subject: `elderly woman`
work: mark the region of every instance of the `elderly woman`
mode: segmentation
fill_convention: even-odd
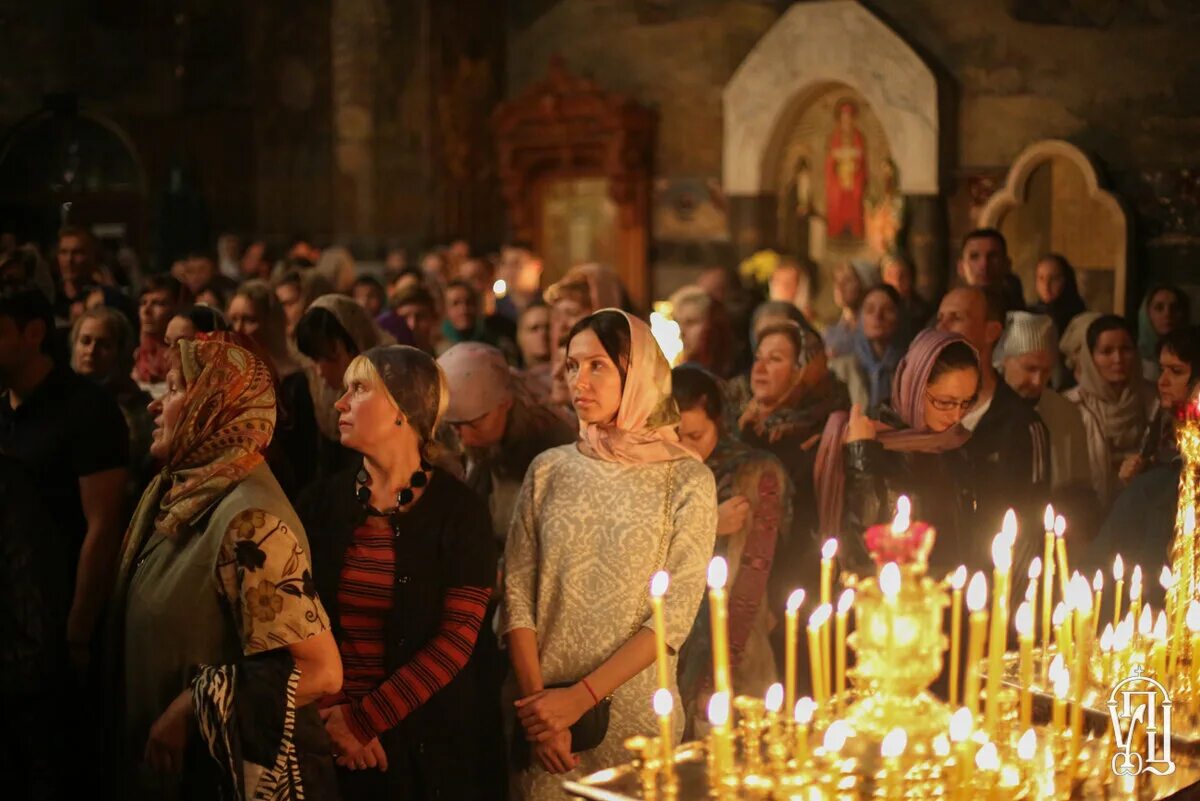
[[[345,799],[484,799],[490,797],[481,768],[486,747],[474,723],[490,699],[480,697],[473,651],[495,579],[495,559],[487,510],[481,500],[453,476],[433,466],[434,435],[448,403],[444,376],[430,355],[407,346],[375,347],[353,358],[345,372],[345,393],[336,401],[342,444],[359,456],[356,464],[313,485],[300,503],[301,518],[314,535],[314,572],[321,597],[325,598],[346,672],[342,692],[324,703],[327,729],[334,742],[342,794]]]
[[[766,451],[752,449],[730,436],[723,425],[721,392],[717,378],[697,367],[682,366],[672,370],[672,393],[681,411],[680,442],[704,460],[716,478],[719,502],[715,555],[723,556],[729,565],[729,644],[733,685],[741,695],[761,696],[776,679],[775,659],[769,637],[770,621],[767,584],[781,532],[787,532],[791,524],[792,485],[779,461]],[[711,632],[704,602],[679,658],[680,692],[689,721],[702,717],[712,688]]]
[[[251,279],[240,286],[228,306],[228,319],[233,330],[249,338],[257,345],[259,352],[269,358],[278,386],[279,417],[274,442],[292,469],[291,481],[297,489],[306,486],[313,477],[319,440],[313,400],[303,366],[288,340],[285,315],[275,293],[266,282]]]
[[[335,794],[328,742],[313,701],[341,688],[342,669],[326,614],[315,592],[305,532],[261,455],[273,432],[276,405],[269,369],[248,351],[219,336],[179,342],[170,352],[167,395],[150,406],[157,422],[150,451],[165,467],[144,492],[125,539],[113,607],[112,651],[119,656],[112,696],[119,706],[117,775],[113,798],[252,797],[273,787],[277,798],[334,798]]]
[[[459,343],[448,350],[437,359],[446,376],[450,395],[446,421],[456,432],[465,452],[465,481],[489,506],[496,535],[503,542],[526,471],[534,458],[545,450],[575,441],[575,433],[563,417],[535,401],[507,365],[503,353],[491,346],[481,343]]]
[[[1162,337],[1189,324],[1190,312],[1190,298],[1181,288],[1168,284],[1152,286],[1139,309],[1137,346],[1142,362],[1142,374],[1148,381],[1157,380],[1159,370],[1157,342]]]
[[[70,337],[71,365],[75,372],[91,379],[111,394],[116,401],[129,429],[130,445],[130,477],[135,489],[134,498],[148,478],[150,434],[153,427],[153,420],[147,409],[151,399],[131,377],[133,345],[133,332],[127,319],[115,309],[103,306],[85,311],[73,324]]]
[[[561,799],[561,774],[583,775],[625,759],[624,740],[633,735],[656,731],[656,719],[648,702],[657,687],[654,663],[655,639],[647,592],[653,573],[667,570],[672,584],[665,598],[664,635],[669,651],[668,681],[676,709],[681,705],[675,685],[675,656],[695,621],[716,530],[716,497],[712,473],[677,440],[678,411],[670,393],[670,370],[645,323],[610,308],[582,319],[568,333],[567,374],[579,423],[579,441],[543,452],[529,467],[506,543],[503,625],[513,669],[506,697],[514,700],[512,799]],[[609,704],[607,725],[589,710]],[[676,716],[675,739],[682,733],[682,716]]]
[[[670,299],[673,308],[672,317],[679,326],[683,346],[682,361],[702,367],[723,379],[731,376],[734,364],[733,335],[728,315],[723,305],[700,287],[690,285],[677,290]]]
[[[884,284],[867,290],[860,308],[858,329],[854,332],[851,351],[830,361],[829,370],[846,384],[852,402],[872,411],[890,400],[892,379],[896,367],[907,345],[906,337],[902,329],[900,296],[892,286]]]
[[[1074,371],[1079,384],[1063,394],[1065,398],[1080,405],[1088,438],[1088,449],[1094,477],[1103,478],[1097,488],[1103,503],[1110,503],[1119,488],[1118,473],[1123,462],[1138,451],[1153,411],[1155,399],[1152,386],[1143,379],[1133,334],[1127,322],[1118,316],[1084,313],[1073,320],[1062,337],[1059,347]]]
[[[927,330],[917,336],[895,370],[891,405],[881,408],[878,421],[867,417],[857,405],[848,413],[833,414],[826,425],[817,459],[817,492],[820,505],[820,530],[842,538],[843,549],[837,555],[849,569],[873,570],[862,536],[867,527],[891,519],[897,497],[904,493],[912,501],[914,518],[931,522],[940,532],[929,562],[939,570],[952,569],[959,564],[982,568],[988,564],[988,538],[975,536],[969,460],[964,446],[971,434],[960,422],[975,401],[981,380],[977,352],[959,335]]]

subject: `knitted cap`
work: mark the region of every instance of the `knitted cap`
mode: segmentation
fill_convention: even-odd
[[[446,416],[446,421],[454,423],[474,420],[491,411],[513,396],[512,377],[502,352],[492,346],[476,342],[465,342],[453,346],[437,359],[445,374],[450,391],[450,401]]]
[[[1012,311],[1007,313],[1005,329],[995,349],[993,363],[999,367],[1006,358],[1017,357],[1033,351],[1046,350],[1057,357],[1058,353],[1057,334],[1051,317],[1022,311]]]

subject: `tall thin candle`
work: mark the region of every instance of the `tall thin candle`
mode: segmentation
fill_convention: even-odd
[[[804,697],[797,701],[794,710],[794,721],[796,725],[794,751],[794,756],[798,763],[802,766],[809,756],[809,726],[815,713],[816,705],[812,698]]]
[[[656,646],[656,656],[658,688],[669,690],[670,685],[669,678],[670,673],[666,642],[666,631],[663,607],[663,599],[669,585],[669,575],[664,571],[659,571],[654,574],[651,582],[650,591]]]
[[[1082,576],[1076,576],[1070,589],[1075,615],[1076,626],[1075,655],[1075,673],[1076,677],[1071,722],[1071,754],[1078,754],[1082,735],[1083,703],[1088,665],[1087,660],[1091,650],[1088,644],[1088,638],[1091,630],[1092,600],[1087,582]]]
[[[825,680],[826,674],[822,664],[821,653],[821,630],[828,620],[832,611],[832,607],[823,604],[817,608],[810,617],[807,630],[809,647],[810,667],[812,674],[813,696],[818,704],[824,704],[828,699],[828,685]]]
[[[790,594],[787,600],[785,616],[785,709],[793,709],[795,702],[797,672],[798,630],[799,625],[798,612],[805,599],[805,590],[797,589]]]
[[[1142,600],[1142,589],[1143,575],[1141,565],[1135,565],[1131,574],[1130,587],[1130,611],[1135,622],[1140,620]]]
[[[995,736],[999,713],[998,700],[1006,638],[1006,611],[1008,588],[1008,579],[1012,556],[1010,540],[1006,532],[1002,532],[993,539],[992,554],[994,564],[991,627],[988,654],[989,658],[985,712],[985,730],[990,738]]]
[[[1054,605],[1053,598],[1053,581],[1055,569],[1054,553],[1053,510],[1051,506],[1047,506],[1045,524],[1043,561],[1042,602],[1042,650],[1043,674],[1048,670],[1051,636],[1052,610]]]
[[[674,735],[672,725],[673,698],[669,689],[661,688],[654,693],[653,700],[653,707],[659,723],[661,747],[661,769],[669,785],[674,779]]]
[[[838,697],[839,704],[843,703],[846,686],[846,643],[848,614],[855,597],[855,591],[851,589],[845,589],[839,598],[836,613],[835,654],[835,691]]]
[[[1114,590],[1114,601],[1112,619],[1112,624],[1115,631],[1119,624],[1122,601],[1122,596],[1124,585],[1124,565],[1122,557],[1118,554],[1114,560],[1112,574],[1115,583]]]
[[[951,638],[949,672],[949,702],[952,707],[958,702],[962,617],[962,603],[963,589],[966,582],[967,572],[965,565],[960,565],[950,577],[950,584],[952,591],[951,616]]]
[[[833,602],[832,592],[833,564],[838,548],[838,540],[829,538],[822,547],[822,557],[820,567],[820,604],[832,606]],[[828,672],[828,658],[831,653],[830,629],[823,629],[821,641],[823,647],[821,653],[826,660],[824,671]]]
[[[710,620],[712,641],[714,690],[719,693],[730,693],[730,685],[727,611],[725,585],[727,578],[727,564],[723,557],[717,556],[709,563],[708,574]]]
[[[1066,728],[1066,702],[1069,694],[1070,684],[1070,678],[1069,673],[1064,666],[1062,655],[1057,654],[1051,664],[1049,672],[1052,683],[1054,695],[1052,710],[1052,727],[1055,732],[1064,732]]]
[[[1031,724],[1032,704],[1031,686],[1032,678],[1033,611],[1030,603],[1026,602],[1020,605],[1015,616],[1015,625],[1018,633],[1019,649],[1020,721],[1021,725],[1027,727]]]
[[[1060,573],[1060,584],[1064,599],[1066,596],[1069,574],[1066,546],[1064,537],[1066,528],[1065,518],[1058,514],[1054,520],[1055,545],[1057,566]]]
[[[1094,575],[1092,583],[1092,589],[1094,594],[1091,637],[1095,640],[1098,630],[1098,622],[1101,616],[1100,612],[1102,603],[1103,583],[1103,576],[1102,571],[1098,569]]]
[[[975,572],[967,588],[967,604],[969,612],[969,626],[966,673],[964,688],[963,705],[969,708],[973,715],[977,710],[977,706],[980,694],[980,676],[979,665],[983,658],[983,652],[987,623],[987,612],[985,611],[987,596],[986,580],[982,572]]]

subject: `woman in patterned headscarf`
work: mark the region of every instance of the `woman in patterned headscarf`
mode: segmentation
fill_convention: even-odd
[[[691,628],[702,594],[716,529],[716,498],[713,474],[677,440],[679,414],[671,392],[670,368],[644,322],[610,308],[581,319],[567,334],[567,377],[579,423],[578,441],[542,452],[529,466],[506,542],[503,625],[514,672],[504,695],[511,725],[511,797],[520,800],[561,798],[561,774],[581,775],[620,762],[626,737],[655,730],[656,721],[648,701],[658,685],[653,665],[655,645],[647,594],[652,574],[667,570],[671,584],[664,603],[665,638],[671,653],[667,679],[677,710],[682,707],[675,685],[675,656]],[[588,741],[577,723],[611,695],[608,724],[590,727],[600,742]],[[682,716],[676,716],[676,739],[682,732]]]
[[[262,457],[275,426],[275,397],[270,370],[251,353],[224,334],[181,341],[171,349],[166,395],[151,405],[156,424],[150,452],[165,465],[143,494],[125,538],[113,608],[114,698],[121,723],[113,798],[173,799],[188,796],[243,798],[265,791],[270,798],[326,798],[333,786],[328,747],[313,701],[340,688],[342,669],[326,615],[315,593],[305,532]]]

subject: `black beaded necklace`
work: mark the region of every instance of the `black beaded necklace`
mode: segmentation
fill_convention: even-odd
[[[364,465],[358,472],[356,478],[357,487],[356,494],[357,499],[370,516],[391,518],[394,523],[398,514],[415,500],[415,490],[425,487],[428,483],[432,467],[425,459],[421,457],[419,469],[413,472],[407,485],[401,488],[397,494],[397,505],[387,510],[378,510],[370,504],[371,493],[370,489],[371,478]]]

